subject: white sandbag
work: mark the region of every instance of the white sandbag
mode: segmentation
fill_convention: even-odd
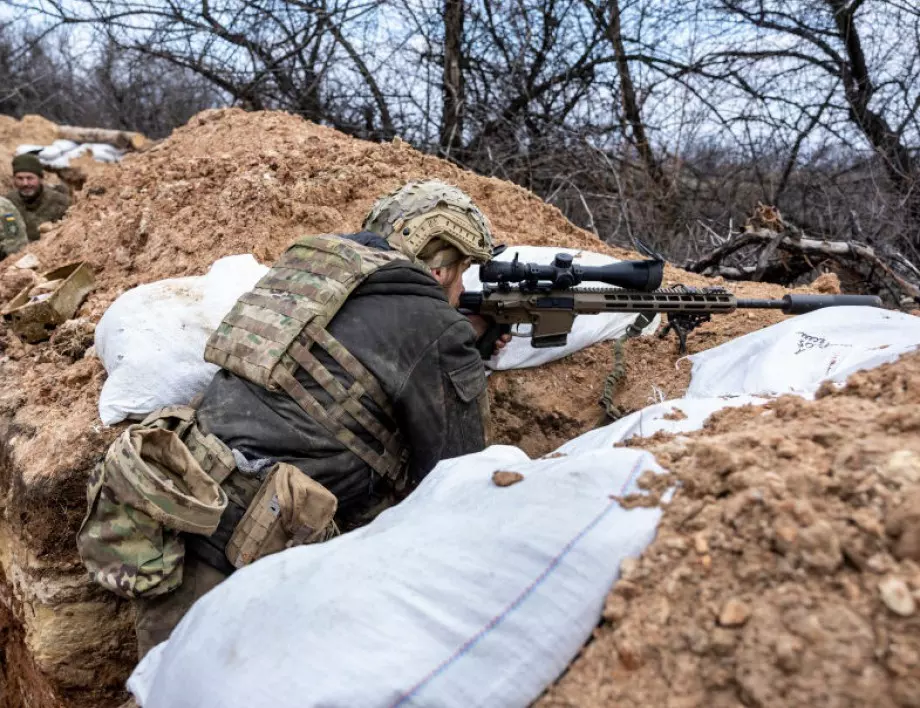
[[[728,395],[770,395],[795,394],[811,397],[824,380],[842,382],[855,371],[873,368],[896,359],[902,354],[920,346],[920,318],[903,313],[868,307],[834,307],[787,319],[782,322],[689,357],[693,365],[691,383],[685,395],[689,398],[707,398]]]
[[[93,159],[98,162],[110,163],[119,162],[124,155],[124,151],[117,148],[112,145],[105,143],[90,143],[85,145],[91,151]]]
[[[80,147],[78,143],[72,141],[61,139],[54,141],[51,145],[44,147],[38,154],[39,159],[47,166],[56,167],[66,167],[70,160],[65,158],[66,155],[75,153]]]
[[[36,152],[42,164],[48,167],[58,169],[68,167],[71,161],[89,153],[95,161],[108,163],[120,161],[125,152],[109,144],[97,143],[84,143],[80,144],[69,140],[60,139],[47,146],[33,145],[21,145],[14,151],[17,155],[29,152]]]
[[[109,375],[100,394],[99,415],[104,424],[110,425],[131,417],[141,418],[162,406],[187,403],[207,386],[218,368],[203,361],[203,353],[207,339],[241,295],[252,288],[268,269],[248,254],[227,257],[216,261],[206,275],[165,280],[136,287],[117,298],[104,314],[95,331],[95,349]]]
[[[21,144],[15,149],[14,154],[16,156],[28,153],[37,153],[43,150],[46,146],[34,144]]]
[[[653,540],[660,509],[623,509],[609,497],[636,491],[635,480],[647,469],[661,471],[648,453],[632,450],[601,450],[575,457],[530,461],[519,449],[496,445],[480,453],[442,462],[404,502],[381,515],[371,525],[323,544],[291,549],[243,568],[196,603],[168,640],[148,654],[129,679],[128,686],[143,708],[272,708],[420,706],[446,708],[525,707],[565,669],[595,627],[622,559],[637,556]],[[497,469],[522,472],[524,481],[500,489],[490,480]]]
[[[768,399],[750,396],[736,396],[717,398],[690,398],[674,399],[646,407],[603,427],[587,432],[562,445],[552,454],[578,455],[590,451],[610,448],[633,437],[648,437],[658,432],[685,433],[701,429],[708,418],[714,413],[725,408],[765,404]]]
[[[623,313],[577,316],[565,347],[533,349],[530,337],[515,337],[500,354],[486,363],[490,369],[499,370],[536,367],[561,358],[599,342],[617,338],[625,334],[627,328],[635,319],[637,315]],[[609,256],[588,251],[554,247],[512,246],[495,259],[501,261],[511,261],[517,253],[521,262],[533,262],[541,264],[551,264],[557,253],[567,253],[574,256],[576,265],[595,266],[608,265],[619,261]],[[464,288],[470,292],[482,291],[482,284],[479,278],[479,268],[474,266],[464,274]],[[644,332],[651,333],[656,330],[661,318],[656,316]],[[591,283],[578,287],[603,288],[614,288],[602,283]],[[530,325],[524,325],[513,330],[522,334],[529,334]]]

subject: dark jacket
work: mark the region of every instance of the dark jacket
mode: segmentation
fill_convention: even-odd
[[[57,190],[43,187],[38,196],[30,200],[25,199],[15,190],[10,191],[6,196],[14,205],[22,216],[26,224],[29,241],[37,241],[40,237],[40,225],[45,222],[54,222],[62,219],[70,203],[69,198]]]
[[[442,288],[426,271],[400,260],[375,272],[351,295],[329,325],[328,331],[378,379],[394,407],[395,419],[388,424],[399,427],[410,450],[409,471],[411,481],[418,482],[427,475],[439,460],[478,451],[484,448],[486,423],[477,398],[485,392],[486,382],[483,364],[474,345],[474,332],[468,320],[449,305]],[[198,413],[200,426],[251,459],[268,458],[292,463],[333,492],[339,500],[339,519],[366,512],[385,488],[368,467],[308,415],[284,392],[273,393],[223,370],[218,373],[206,391]],[[350,382],[345,372],[317,346],[313,352],[346,387]],[[297,378],[321,403],[329,400],[322,388],[306,373],[298,369]],[[368,244],[387,247],[384,241],[364,234],[350,237]],[[367,397],[364,404],[383,419],[383,415]],[[352,425],[354,432],[365,433],[360,426]],[[361,435],[369,444],[373,441],[365,434]]]

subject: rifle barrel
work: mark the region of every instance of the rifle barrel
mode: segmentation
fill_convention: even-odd
[[[845,306],[855,306],[882,307],[882,301],[878,296],[858,295],[828,295],[786,294],[781,300],[769,299],[737,299],[737,305],[739,309],[779,309],[785,314],[796,315],[803,314],[828,307]]]

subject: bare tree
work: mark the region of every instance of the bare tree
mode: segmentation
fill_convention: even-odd
[[[463,68],[464,61],[463,50],[465,9],[463,0],[444,0],[444,13],[443,17],[444,31],[442,119],[439,144],[442,151],[447,156],[462,147],[463,143],[464,114],[465,110],[465,80]]]

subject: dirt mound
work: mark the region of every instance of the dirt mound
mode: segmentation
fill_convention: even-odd
[[[354,231],[375,199],[410,179],[437,177],[456,184],[469,193],[490,218],[500,242],[590,249],[626,258],[636,255],[609,247],[567,221],[558,210],[523,189],[500,180],[477,176],[401,143],[376,144],[360,141],[283,113],[249,113],[234,109],[204,112],[160,144],[92,175],[66,219],[25,249],[48,268],[76,260],[88,260],[96,274],[97,287],[75,315],[82,320],[47,343],[31,346],[0,332],[0,493],[4,512],[0,525],[0,562],[8,579],[0,584],[0,596],[20,627],[7,635],[18,639],[55,696],[67,695],[66,705],[104,705],[103,693],[116,700],[133,655],[129,608],[88,583],[72,542],[85,509],[84,485],[88,472],[120,428],[103,428],[95,409],[105,374],[97,358],[85,354],[90,330],[111,302],[128,288],[163,278],[203,273],[220,256],[249,252],[268,264],[297,236],[308,233]],[[555,364],[533,370],[495,374],[491,379],[498,441],[516,443],[531,455],[541,455],[597,423],[605,378],[615,364],[610,344],[602,344]],[[679,364],[674,341],[648,338],[629,342],[624,349],[625,377],[617,384],[616,401],[622,413],[643,407],[656,398],[680,395],[688,384],[688,366]],[[705,325],[690,336],[691,353],[780,320],[781,316],[771,311],[732,314]],[[0,297],[10,297],[25,276],[0,261]],[[736,291],[748,297],[777,297],[786,291],[774,286],[742,285]],[[666,283],[714,284],[698,276],[667,268]],[[62,705],[42,700],[33,704],[39,708]]]
[[[683,437],[661,436],[629,443],[651,451],[682,487],[666,510],[657,538],[638,561],[627,561],[607,602],[603,622],[580,657],[539,703],[543,708],[587,705],[654,706],[915,706],[920,705],[920,379],[920,354],[911,354],[892,364],[854,375],[842,391],[826,387],[815,402],[785,396],[765,406],[730,409],[713,416],[703,431]]]
[[[57,124],[36,115],[27,115],[21,121],[7,116],[0,115],[0,194],[6,193],[11,175],[11,161],[18,146],[24,144],[47,145],[57,139]]]

